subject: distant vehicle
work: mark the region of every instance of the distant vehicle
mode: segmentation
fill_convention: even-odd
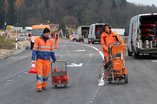
[[[28,26],[24,28],[24,34],[28,35],[28,34],[32,32],[32,27],[28,27]]]
[[[82,26],[79,26],[77,30],[77,34],[79,35],[78,41],[80,42],[80,41],[84,42],[84,38],[87,38],[88,36],[89,30],[89,26],[84,26],[86,25]]]
[[[6,27],[6,31],[10,31],[13,32],[14,30],[14,26],[10,25],[7,25]]]
[[[32,28],[32,33],[30,41],[31,43],[31,47],[30,45],[31,49],[32,49],[34,45],[34,42],[37,36],[38,38],[41,34],[42,35],[44,28],[49,28],[50,30],[50,26],[48,25],[33,25]]]
[[[91,24],[90,27],[88,37],[88,43],[90,43],[94,44],[96,42],[100,42],[100,38],[103,31],[104,31],[104,27],[105,23],[94,23],[96,24]]]
[[[75,41],[79,41],[79,33],[78,35],[77,31],[74,31],[72,34],[72,39],[70,40]]]
[[[23,28],[24,27],[14,27],[14,31],[20,33],[22,32]]]
[[[112,28],[112,32],[114,32],[120,36],[124,36],[125,30],[126,29],[118,28]]]
[[[127,41],[127,39],[126,41],[127,37],[125,33],[125,29],[121,28],[112,28],[112,32],[113,32],[117,34],[122,37],[125,42]]]
[[[131,18],[130,23],[129,29],[128,46],[128,55],[130,56],[134,55],[136,59],[137,58],[138,58],[140,54],[151,54],[149,55],[153,54],[157,54],[157,13],[150,13],[146,14],[139,14]]]

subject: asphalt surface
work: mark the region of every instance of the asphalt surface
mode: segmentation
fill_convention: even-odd
[[[132,57],[126,56],[126,65],[128,69],[129,75],[129,84],[107,84],[104,86],[98,86],[98,76],[101,69],[102,71],[102,58],[98,51],[97,51],[89,45],[88,46],[81,43],[71,42],[65,40],[59,43],[59,49],[55,50],[56,54],[58,60],[63,60],[67,62],[68,68],[69,82],[68,87],[65,88],[61,86],[57,88],[53,87],[51,83],[51,75],[49,81],[48,90],[41,92],[36,92],[35,85],[36,82],[35,77],[37,76],[28,74],[27,72],[31,62],[31,51],[27,50],[21,53],[12,56],[5,59],[0,59],[0,104],[156,104],[157,100],[157,57],[143,56],[137,60]],[[94,44],[93,46],[100,50],[100,44]]]

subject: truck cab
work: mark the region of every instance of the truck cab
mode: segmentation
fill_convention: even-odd
[[[33,48],[36,37],[40,37],[38,36],[42,35],[43,31],[45,28],[49,28],[50,30],[50,26],[48,25],[33,25],[32,28],[32,34],[30,38],[30,46],[32,50]]]

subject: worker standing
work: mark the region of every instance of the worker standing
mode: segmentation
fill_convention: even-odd
[[[105,30],[101,35],[101,44],[103,49],[104,57],[105,68],[109,67],[108,66],[108,56],[109,56],[108,52],[109,44],[113,43],[118,42],[121,44],[125,44],[124,43],[121,37],[117,34],[111,31],[111,27],[107,24],[104,26],[104,30]]]
[[[35,67],[37,71],[37,75],[36,80],[37,78],[36,87],[37,91],[40,92],[47,89],[47,86],[48,76],[50,72],[50,56],[54,62],[56,61],[56,57],[54,51],[53,42],[51,38],[50,37],[50,30],[47,28],[46,27],[43,31],[43,33],[40,37],[36,38],[32,52],[32,64],[36,63],[35,64]]]
[[[54,34],[55,48],[57,49],[58,47],[58,43],[59,45],[58,40],[59,37],[57,31],[55,31]]]

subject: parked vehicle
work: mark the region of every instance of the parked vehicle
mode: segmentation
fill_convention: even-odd
[[[129,31],[128,44],[128,55],[130,56],[134,55],[136,59],[137,58],[138,58],[140,54],[151,54],[149,55],[154,54],[156,54],[157,52],[157,13],[150,13],[146,14],[140,14],[135,16],[131,18],[130,23]]]
[[[79,35],[78,41],[80,41],[84,42],[84,38],[87,38],[88,36],[89,30],[89,26],[79,26],[77,30],[77,34]]]
[[[32,49],[34,45],[34,42],[37,36],[38,38],[41,34],[42,35],[44,28],[49,28],[50,30],[50,26],[48,25],[33,25],[32,28],[32,33],[30,41],[31,43],[31,47],[30,45],[31,49]]]
[[[75,31],[72,33],[72,37],[71,40],[74,41],[79,41],[79,33],[78,35],[77,31]]]
[[[25,27],[25,29],[23,29],[24,34],[27,35],[32,32],[32,27]]]
[[[104,27],[105,23],[94,23],[96,24],[91,24],[90,27],[88,37],[88,43],[90,43],[94,44],[94,42],[100,42],[101,35],[104,30]]]

